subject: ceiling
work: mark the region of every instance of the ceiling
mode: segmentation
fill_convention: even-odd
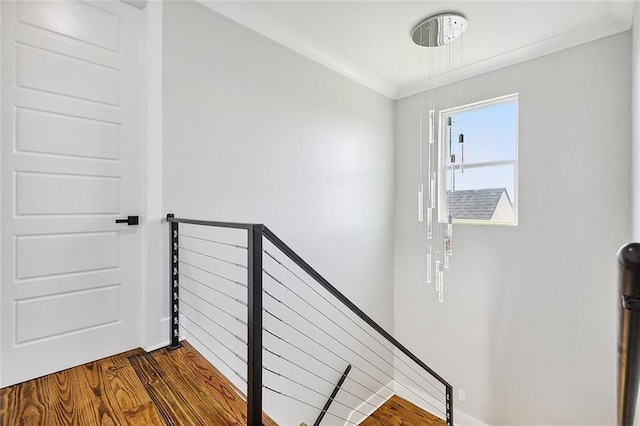
[[[281,1],[223,1],[199,0],[203,4],[226,17],[392,99],[406,97],[456,80],[470,77],[631,29],[633,2],[621,0],[593,1],[386,1],[311,1],[307,0]],[[465,15],[469,23],[468,29],[452,47],[422,48],[412,42],[409,31],[425,17],[444,11],[457,11]]]

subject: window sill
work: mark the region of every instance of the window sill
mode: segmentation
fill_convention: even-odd
[[[482,220],[460,219],[453,219],[452,223],[455,225],[479,225],[498,226],[517,227],[519,222],[494,221],[488,220]]]

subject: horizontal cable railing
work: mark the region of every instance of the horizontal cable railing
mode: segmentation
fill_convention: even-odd
[[[357,424],[366,418],[392,395],[397,393],[445,420],[447,425],[453,425],[452,386],[386,331],[332,285],[264,225],[183,219],[167,215],[171,228],[171,349],[178,348],[183,337],[210,355],[214,364],[238,386],[240,396],[247,402],[247,425],[267,424],[272,421],[263,415],[263,409],[283,421],[318,425],[323,421]],[[303,412],[305,419],[290,417]],[[306,417],[314,415],[315,423]]]

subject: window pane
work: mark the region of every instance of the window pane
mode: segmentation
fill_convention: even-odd
[[[447,132],[440,141],[440,147],[445,165],[440,171],[441,182],[446,183],[446,200],[440,204],[440,215],[451,214],[454,219],[510,222],[517,223],[515,207],[516,192],[517,132],[517,95],[511,95],[498,100],[490,100],[475,105],[463,106],[442,113],[441,119],[447,121],[451,118],[451,127],[445,127]],[[459,143],[459,134],[464,134],[464,144]],[[454,184],[453,167],[456,167]],[[494,164],[500,161],[504,164]],[[439,194],[444,195],[444,191]]]
[[[514,221],[514,198],[515,180],[514,165],[493,166],[463,169],[465,171],[456,170],[455,179],[455,191],[451,191],[452,185],[452,178],[451,169],[447,169],[447,202],[450,214],[456,219]]]
[[[464,133],[464,162],[468,163],[505,160],[512,160],[516,158],[516,149],[517,101],[511,101],[451,114],[452,120],[452,148],[459,162],[462,158],[457,138],[460,133]]]

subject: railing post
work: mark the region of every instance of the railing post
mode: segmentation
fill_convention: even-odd
[[[446,399],[445,403],[446,413],[446,426],[454,426],[453,409],[453,395],[452,397],[453,390],[452,386],[446,386],[446,396],[445,394]]]
[[[618,308],[619,316],[618,351],[618,410],[617,417],[619,426],[631,426],[634,422],[640,375],[640,243],[631,243],[622,247],[618,253],[619,279]]]
[[[175,350],[181,346],[179,339],[179,250],[178,246],[179,236],[178,222],[170,222],[170,296],[170,343],[167,350]],[[168,214],[167,219],[175,217],[173,214]]]
[[[248,340],[247,409],[247,426],[262,426],[262,336],[263,284],[262,280],[263,274],[262,256],[264,225],[253,225],[248,232]]]

